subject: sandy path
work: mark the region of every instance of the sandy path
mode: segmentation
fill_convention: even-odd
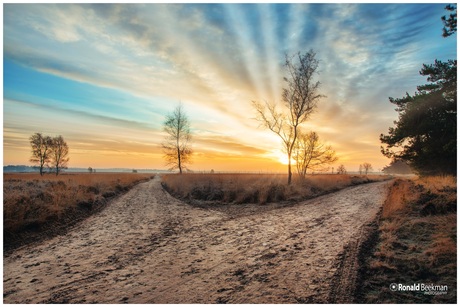
[[[27,246],[17,250],[4,259],[4,303],[224,303],[312,303],[327,302],[331,286],[344,246],[358,236],[363,225],[374,218],[383,202],[386,183],[374,183],[353,187],[292,206],[255,214],[233,217],[223,212],[194,208],[175,199],[163,191],[158,176],[153,180],[138,185],[112,203],[103,211],[85,220],[67,234],[36,245]]]

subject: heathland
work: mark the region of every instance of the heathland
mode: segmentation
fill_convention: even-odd
[[[361,284],[356,300],[362,303],[455,303],[457,299],[457,178],[452,176],[438,176],[412,179],[396,179],[389,188],[386,200],[383,205],[383,209],[371,241],[361,257]],[[428,294],[423,291],[395,291],[389,288],[392,283],[406,285],[432,285],[447,288],[447,291]]]
[[[290,186],[286,184],[286,175],[252,174],[164,174],[146,182],[153,174],[116,173],[106,174],[92,174],[40,175],[36,174],[4,174],[4,247],[7,251],[4,261],[4,301],[14,303],[115,303],[119,302],[142,303],[240,303],[244,302],[263,303],[364,303],[451,303],[456,301],[456,177],[392,178],[384,176],[313,175],[304,180],[294,177]],[[421,283],[447,286],[448,291],[439,295],[429,295],[419,292],[394,292],[388,287],[395,282],[405,284]]]
[[[4,302],[13,303],[279,303],[299,303],[336,301],[341,299],[349,302],[350,298],[331,294],[331,289],[342,288],[343,283],[336,283],[344,271],[357,272],[354,266],[342,266],[341,254],[350,241],[356,242],[362,232],[363,225],[373,220],[385,198],[385,188],[388,182],[377,182],[357,185],[305,201],[287,201],[283,207],[275,207],[280,202],[263,204],[227,204],[242,210],[226,210],[227,206],[222,204],[205,208],[187,204],[171,196],[162,186],[160,176],[154,179],[137,185],[125,194],[115,199],[100,212],[89,217],[71,229],[67,234],[14,250],[4,260]]]
[[[50,174],[42,176],[36,173],[5,173],[3,180],[3,213],[4,249],[35,241],[45,236],[52,236],[58,234],[77,222],[91,214],[100,210],[115,196],[127,191],[135,184],[150,178],[153,174],[115,173],[65,173],[58,176]]]

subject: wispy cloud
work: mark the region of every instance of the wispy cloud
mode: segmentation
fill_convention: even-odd
[[[279,101],[282,87],[284,54],[314,49],[321,61],[319,79],[322,84],[321,90],[326,96],[305,129],[316,129],[339,148],[351,162],[350,144],[367,152],[372,151],[369,146],[354,140],[357,133],[361,139],[376,139],[372,148],[379,150],[378,133],[385,132],[397,115],[387,100],[388,96],[400,97],[407,91],[411,92],[424,80],[417,75],[422,63],[429,63],[439,57],[456,57],[455,41],[440,38],[440,17],[445,13],[441,4],[226,4],[4,4],[4,60],[12,61],[23,67],[91,87],[79,97],[100,107],[94,110],[74,100],[22,89],[31,107],[21,106],[25,122],[40,124],[46,130],[55,130],[56,125],[47,119],[53,113],[64,113],[67,123],[72,117],[85,118],[89,128],[85,133],[91,134],[91,129],[130,128],[132,134],[149,131],[161,138],[161,123],[166,113],[182,100],[190,116],[200,144],[206,140],[216,148],[254,155],[279,145],[275,137],[264,135],[264,131],[258,130],[250,104],[251,100]],[[43,119],[33,119],[32,111],[46,100],[54,100],[53,110],[42,111]],[[12,119],[19,115],[13,107],[5,109],[4,127],[14,127]],[[18,99],[18,93],[5,85],[5,99]],[[105,100],[96,96],[100,93],[111,96]],[[116,101],[116,95],[124,95],[125,100]],[[385,159],[370,157],[384,165]],[[13,136],[8,129],[8,147]],[[223,136],[235,138],[216,141]],[[5,71],[6,85],[10,75]],[[257,140],[258,145],[250,146]]]

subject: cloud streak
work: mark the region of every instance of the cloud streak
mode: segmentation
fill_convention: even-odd
[[[90,135],[91,129],[130,128],[133,135],[151,130],[153,135],[160,136],[162,119],[179,101],[183,102],[195,126],[198,144],[210,143],[219,151],[240,152],[258,156],[260,150],[268,152],[280,144],[275,138],[258,129],[250,104],[251,100],[279,101],[282,87],[284,54],[315,49],[320,62],[321,91],[328,97],[322,100],[318,110],[305,129],[316,129],[345,153],[343,158],[353,161],[348,149],[352,144],[366,152],[370,148],[353,141],[356,133],[363,139],[375,139],[374,148],[378,149],[378,133],[386,131],[397,115],[387,100],[387,96],[400,97],[424,81],[417,75],[422,63],[430,63],[439,55],[456,59],[455,41],[440,38],[440,17],[444,14],[443,5],[432,4],[4,4],[4,60],[24,68],[14,81],[23,80],[29,86],[21,88],[9,84],[18,68],[13,65],[5,71],[5,99],[20,100],[30,103],[29,107],[21,106],[23,117],[33,117],[33,109],[47,101],[55,108],[42,113],[45,119],[35,120],[47,131],[66,129],[47,122],[48,114],[59,113],[71,123],[73,118],[84,118],[89,128],[84,132]],[[38,91],[39,77],[47,75],[62,79],[62,90],[73,88],[68,82],[77,83],[83,94],[69,91],[68,97]],[[11,105],[5,112],[4,127],[16,127],[11,120],[19,115]],[[370,158],[384,165],[386,160],[369,152]],[[13,135],[8,131],[7,151]],[[42,73],[33,75],[30,71]]]

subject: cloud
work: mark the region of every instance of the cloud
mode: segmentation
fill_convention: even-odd
[[[253,145],[249,145],[242,143],[242,141],[236,138],[223,136],[215,136],[213,137],[196,135],[193,139],[194,147],[197,146],[197,151],[201,151],[217,153],[218,152],[240,157],[247,156],[259,156],[265,154],[266,150],[257,147]]]
[[[251,119],[254,115],[250,105],[251,100],[279,101],[282,87],[284,53],[304,52],[313,48],[321,62],[318,78],[322,84],[321,91],[328,97],[321,102],[318,111],[307,125],[325,134],[329,139],[345,148],[346,139],[341,134],[363,133],[367,136],[375,133],[375,148],[378,148],[378,131],[386,131],[396,113],[388,102],[387,96],[399,97],[407,91],[414,91],[420,80],[417,75],[422,63],[432,61],[438,53],[456,56],[456,49],[453,43],[440,37],[430,44],[431,28],[441,27],[439,19],[443,12],[442,4],[229,4],[4,4],[4,60],[11,60],[29,68],[99,88],[128,93],[137,98],[127,102],[113,102],[113,106],[128,104],[133,111],[128,112],[129,106],[112,108],[112,112],[102,113],[94,112],[75,105],[67,111],[57,108],[53,112],[85,118],[93,124],[97,122],[104,123],[105,127],[118,126],[143,131],[151,127],[140,109],[152,116],[155,128],[159,128],[162,116],[180,100],[189,108],[191,121],[196,123],[200,131],[209,131],[208,139],[199,139],[225,151],[258,154],[258,146],[251,147],[251,140],[259,138],[262,150],[279,144],[259,130]],[[210,116],[220,124],[214,125],[209,123],[204,116]],[[235,137],[217,142],[213,136]],[[41,124],[39,118],[29,121]]]

